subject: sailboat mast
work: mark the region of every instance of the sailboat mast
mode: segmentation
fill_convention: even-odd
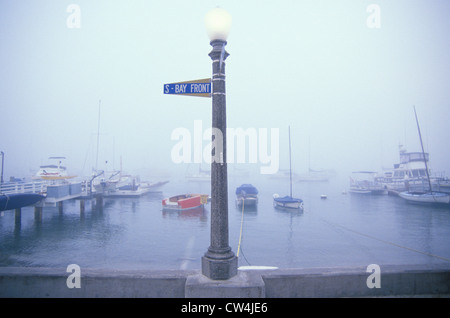
[[[289,158],[290,174],[290,196],[292,199],[292,178],[291,161],[291,143],[290,130],[290,126],[288,127],[289,137]]]
[[[308,176],[311,172],[310,163],[311,145],[310,141],[310,137],[309,135],[308,142]]]
[[[99,134],[100,128],[100,108],[101,100],[99,100],[99,104],[98,117],[98,124],[97,139],[97,143],[96,160],[96,164],[95,168],[97,172],[98,169],[98,160],[99,144],[99,138],[100,132]]]
[[[432,192],[432,188],[429,174],[428,170],[427,161],[425,155],[424,148],[423,144],[422,139],[420,128],[416,111],[415,106],[415,105],[413,106],[416,120],[419,136],[422,150],[424,162],[425,164],[427,177],[429,185],[430,191],[431,192]]]

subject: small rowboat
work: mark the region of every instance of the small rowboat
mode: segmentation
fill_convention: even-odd
[[[208,195],[202,194],[181,194],[162,200],[162,204],[163,210],[170,210],[181,211],[185,210],[194,209],[202,206],[208,202]]]

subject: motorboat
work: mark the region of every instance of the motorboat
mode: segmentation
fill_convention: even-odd
[[[122,176],[122,172],[117,170],[108,172],[101,170],[95,172],[91,180],[91,182],[95,192],[106,196],[116,191],[119,187],[128,183],[128,176]]]
[[[427,174],[431,174],[427,167],[429,160],[429,153],[423,152],[407,152],[406,148],[402,145],[399,144],[400,162],[394,165],[393,169],[385,171],[381,174],[379,179],[385,189],[390,193],[397,194],[404,191],[408,191],[419,192],[424,190],[424,186],[428,186]],[[433,184],[435,180],[431,180]]]
[[[239,207],[245,206],[244,207],[256,206],[258,202],[258,196],[257,198],[258,191],[256,187],[255,187],[251,184],[242,184],[241,186],[237,187],[235,192],[236,194],[236,205]]]
[[[44,165],[41,165],[39,169],[36,174],[31,178],[33,179],[56,180],[68,179],[76,177],[68,175],[66,167],[62,165],[64,160],[67,159],[64,157],[48,157],[49,163]]]
[[[117,198],[120,197],[139,197],[149,193],[157,191],[160,187],[169,182],[170,181],[164,181],[149,183],[151,182],[140,182],[139,177],[128,177],[132,180],[126,183],[123,180],[118,184],[114,187],[111,186],[108,191],[104,191],[104,196],[107,197]]]
[[[348,192],[352,193],[361,194],[384,194],[386,191],[382,183],[378,182],[377,176],[377,172],[371,171],[353,171],[350,180],[350,186]]]
[[[399,193],[399,196],[403,198],[408,201],[415,203],[429,203],[450,204],[450,194],[436,191],[433,190],[427,163],[428,160],[424,160],[425,168],[426,178],[428,182],[428,189],[420,191],[414,191],[410,189]],[[422,138],[418,119],[415,107],[414,106],[414,112],[420,141],[423,157],[425,159],[426,152],[425,154]]]

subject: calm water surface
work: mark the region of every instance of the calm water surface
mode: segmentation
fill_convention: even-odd
[[[285,268],[364,266],[371,264],[432,264],[450,262],[450,208],[411,205],[398,197],[383,195],[373,196],[342,194],[348,184],[336,178],[324,183],[294,183],[294,196],[301,197],[305,202],[304,212],[289,212],[272,208],[272,194],[288,195],[289,187],[288,181],[275,181],[261,177],[251,182],[259,189],[259,204],[256,210],[245,210],[243,214],[243,234],[240,247],[239,265],[267,265]],[[14,211],[4,211],[0,217],[0,267],[66,267],[70,264],[77,264],[84,268],[133,269],[198,269],[202,266],[200,260],[210,244],[210,204],[204,210],[185,212],[162,212],[161,200],[168,196],[183,193],[209,193],[209,184],[173,180],[162,188],[162,192],[151,194],[138,198],[105,199],[103,209],[98,209],[88,201],[84,215],[79,214],[79,201],[65,201],[63,213],[52,207],[44,207],[42,221],[35,220],[33,208],[22,208],[21,223],[15,221]],[[234,203],[236,186],[249,181],[229,178],[229,242],[235,254],[238,250],[242,211]],[[321,193],[329,197],[325,200],[320,198]]]

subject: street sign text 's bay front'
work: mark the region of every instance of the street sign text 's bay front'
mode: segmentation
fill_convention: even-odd
[[[184,95],[206,97],[211,97],[211,78],[202,79],[182,82],[164,84],[164,94]]]

